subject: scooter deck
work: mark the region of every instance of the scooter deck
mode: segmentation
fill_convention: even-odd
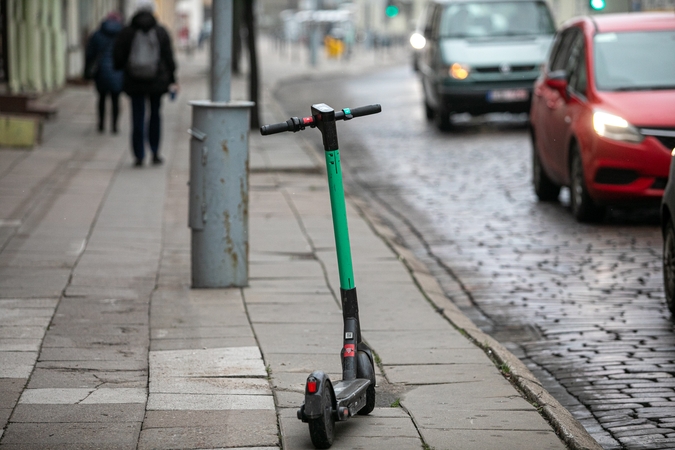
[[[345,420],[354,415],[366,405],[366,392],[371,382],[369,379],[356,379],[354,380],[342,380],[335,383],[333,387],[338,408],[337,408],[339,420]],[[348,415],[344,413],[348,411]]]

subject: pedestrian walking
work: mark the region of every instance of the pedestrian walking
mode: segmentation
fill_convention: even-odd
[[[111,97],[111,131],[116,134],[118,132],[119,98],[123,85],[123,71],[115,69],[113,61],[113,48],[116,38],[123,27],[121,15],[117,12],[110,12],[102,22],[98,30],[92,35],[87,44],[85,57],[85,78],[94,80],[98,96],[98,129],[100,133],[104,132],[104,127],[106,111],[106,98]]]
[[[158,24],[154,16],[154,3],[149,1],[138,1],[141,5],[127,26],[118,35],[113,52],[115,68],[124,70],[123,90],[131,98],[132,122],[132,147],[136,166],[142,166],[145,154],[146,138],[152,153],[152,164],[161,164],[163,161],[160,155],[161,118],[160,113],[162,96],[171,90],[173,96],[178,90],[175,75],[176,68],[170,35],[164,27]],[[146,131],[146,103],[149,104],[149,118]]]

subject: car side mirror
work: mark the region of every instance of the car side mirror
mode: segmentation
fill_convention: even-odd
[[[568,88],[567,74],[565,70],[556,70],[548,73],[545,78],[545,84],[549,87],[558,91],[563,97],[567,98],[567,86]]]

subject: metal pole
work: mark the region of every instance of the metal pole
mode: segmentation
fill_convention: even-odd
[[[211,100],[215,102],[230,102],[232,53],[233,0],[214,0],[212,6],[212,18],[213,24],[212,28],[211,59]]]
[[[193,119],[191,127],[189,225],[191,229],[192,288],[211,288],[240,287],[248,285],[248,133],[252,103],[243,101],[235,102],[230,101],[233,9],[233,0],[213,0],[213,23],[211,53],[211,101],[192,101]]]

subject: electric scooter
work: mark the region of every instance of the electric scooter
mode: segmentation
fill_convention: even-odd
[[[337,111],[325,104],[316,104],[311,106],[312,116],[303,118],[293,117],[285,122],[261,126],[261,135],[267,135],[289,131],[296,132],[303,130],[307,127],[318,128],[322,135],[325,154],[333,223],[337,254],[344,330],[341,354],[342,379],[334,384],[324,372],[319,370],[312,372],[306,380],[304,402],[297,413],[297,417],[309,426],[310,437],[315,448],[328,449],[333,444],[335,421],[345,421],[355,415],[367,415],[375,408],[375,378],[374,361],[371,349],[362,340],[359,320],[357,296],[355,287],[348,231],[346,209],[338,143],[336,121],[379,113],[382,107],[378,104]]]

